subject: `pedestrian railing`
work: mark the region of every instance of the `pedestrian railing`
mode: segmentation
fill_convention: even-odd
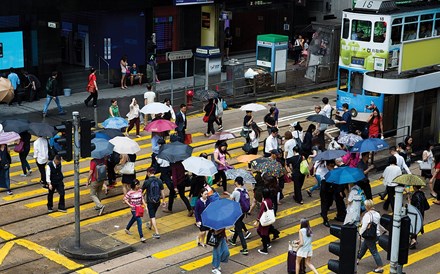
[[[98,56],[98,71],[99,75],[103,75],[101,68],[101,62],[104,62],[106,64],[107,68],[107,84],[110,84],[110,73],[109,62],[105,60],[102,56]]]

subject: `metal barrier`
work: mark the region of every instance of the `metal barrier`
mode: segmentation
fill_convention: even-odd
[[[107,84],[110,84],[110,73],[109,62],[106,61],[102,56],[98,56],[98,71],[99,75],[102,75],[101,68],[101,61],[105,63],[107,66]]]

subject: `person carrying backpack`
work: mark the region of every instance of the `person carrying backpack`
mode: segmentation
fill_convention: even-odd
[[[244,255],[248,255],[248,252],[246,240],[251,234],[248,230],[245,237],[243,234],[243,230],[245,227],[243,220],[245,216],[250,209],[250,199],[247,190],[243,187],[244,183],[242,177],[238,176],[235,180],[234,185],[235,185],[235,189],[230,196],[230,199],[240,203],[241,208],[243,213],[240,217],[235,223],[234,233],[233,237],[229,240],[229,244],[235,247],[237,237],[239,237],[243,249],[239,252]]]
[[[90,186],[90,196],[92,200],[95,204],[95,208],[98,212],[98,216],[102,215],[105,207],[101,202],[100,196],[103,191],[107,194],[107,188],[104,183],[107,178],[107,161],[104,157],[103,159],[92,159],[90,162],[90,169],[88,179],[86,183],[86,187]]]
[[[147,174],[144,183],[142,187],[142,192],[145,193],[145,198],[147,205],[148,214],[150,218],[150,222],[147,222],[147,227],[150,231],[153,228],[156,232],[151,236],[156,239],[160,239],[160,235],[157,227],[156,220],[156,214],[157,210],[161,204],[161,197],[162,199],[162,203],[164,206],[166,205],[165,200],[164,188],[163,183],[159,178],[155,177],[156,170],[152,167],[147,169]]]
[[[51,103],[52,99],[54,99],[56,104],[57,104],[59,115],[65,115],[66,113],[63,109],[60,103],[58,96],[59,96],[58,91],[57,83],[58,83],[56,79],[58,75],[58,71],[54,71],[47,81],[46,86],[46,91],[47,95],[45,104],[43,110],[43,118],[47,117],[47,112],[49,104]]]

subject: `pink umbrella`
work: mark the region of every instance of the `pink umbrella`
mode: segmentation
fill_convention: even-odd
[[[175,129],[177,126],[176,124],[167,120],[163,119],[159,119],[150,123],[146,126],[144,130],[146,131],[153,132],[163,132]]]
[[[8,144],[16,141],[20,139],[20,135],[18,133],[14,132],[1,132],[0,135],[0,144]]]

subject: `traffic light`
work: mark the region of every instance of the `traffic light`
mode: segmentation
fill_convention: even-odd
[[[381,217],[380,222],[381,226],[382,226],[388,231],[388,235],[384,234],[382,234],[379,238],[378,242],[380,247],[387,252],[387,260],[390,260],[391,250],[392,229],[393,225],[393,219],[392,215],[384,214]]]
[[[330,230],[330,234],[340,239],[340,242],[334,242],[330,243],[329,247],[329,251],[335,255],[339,256],[339,260],[331,259],[328,262],[328,269],[336,273],[340,273],[349,274],[355,273],[356,262],[357,248],[357,227],[354,225],[345,225],[341,226],[337,225],[331,225]]]
[[[403,265],[408,262],[408,257],[410,236],[410,232],[411,220],[407,215],[401,218],[399,245],[398,264]],[[380,247],[384,249],[387,253],[387,260],[390,260],[392,242],[391,241],[392,237],[393,221],[393,216],[391,215],[383,214],[380,220],[380,224],[387,230],[389,235],[382,234],[379,238],[379,243]]]
[[[82,158],[86,158],[91,156],[91,152],[95,149],[95,145],[90,141],[95,137],[95,133],[94,132],[93,134],[91,129],[95,126],[95,122],[92,120],[84,118],[83,117],[80,121],[80,150],[81,156]]]
[[[55,129],[59,132],[57,133],[61,133],[61,137],[60,138],[56,138],[55,141],[56,142],[63,148],[56,153],[61,156],[65,161],[72,161],[73,158],[72,153],[73,155],[72,144],[72,121],[65,121],[60,125],[55,126]]]

